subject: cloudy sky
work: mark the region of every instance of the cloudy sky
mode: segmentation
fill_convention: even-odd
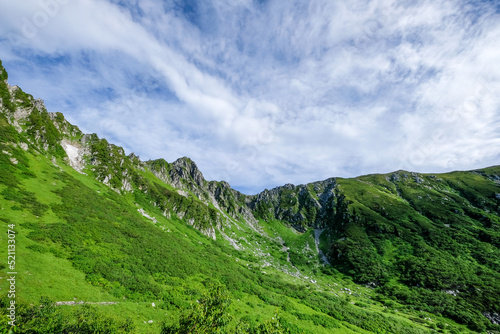
[[[163,158],[171,162],[184,155],[192,158],[208,180],[226,180],[235,188],[248,194],[287,183],[299,184],[337,176],[347,177],[402,169],[421,172],[438,172],[479,168],[500,163],[500,1],[425,0],[421,1],[247,0],[26,0],[20,1],[0,0],[0,57],[9,73],[9,82],[44,100],[49,111],[59,111],[86,133],[94,133],[141,156],[142,160]]]

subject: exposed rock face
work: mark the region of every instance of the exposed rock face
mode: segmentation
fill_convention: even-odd
[[[23,120],[27,118],[31,112],[31,110],[27,108],[17,108],[13,116],[16,121]]]
[[[144,209],[140,208],[139,207],[138,212],[142,214],[141,215],[150,220],[155,224],[158,222],[156,218],[149,215]]]
[[[198,187],[203,187],[206,182],[201,172],[193,161],[187,157],[183,157],[178,159],[172,164],[170,172],[170,177],[172,184],[178,188],[182,188],[182,183],[188,183],[194,190]]]
[[[46,110],[46,108],[42,99],[35,99],[33,102],[33,104],[40,112],[44,110]],[[51,113],[54,114],[55,116],[55,113]]]
[[[310,184],[297,186],[289,184],[269,190],[265,190],[261,193],[252,197],[249,207],[255,212],[263,217],[281,220],[289,222],[299,231],[304,231],[306,226],[321,226],[325,225],[328,212],[333,207],[335,200],[335,192],[336,182],[334,177],[326,180],[315,182]]]
[[[19,144],[19,145],[21,148],[22,149],[25,151],[29,150],[28,149],[28,144],[27,144],[23,142],[22,142],[20,143]]]
[[[79,172],[82,173],[84,166],[85,168],[84,156],[88,153],[82,145],[78,143],[72,143],[66,138],[61,141],[61,145],[65,151],[67,155],[69,162],[70,166]]]
[[[484,312],[483,315],[490,320],[492,324],[499,325],[500,325],[500,314],[491,312]]]
[[[251,224],[257,223],[250,209],[246,204],[248,197],[231,188],[227,182],[206,181],[201,172],[193,161],[189,158],[183,157],[170,164],[162,159],[144,162],[157,177],[173,187],[179,189],[176,191],[186,197],[190,192],[207,205],[211,204],[216,208],[233,219],[238,219],[242,217]]]

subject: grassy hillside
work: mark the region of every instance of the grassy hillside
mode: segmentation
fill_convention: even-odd
[[[377,291],[408,305],[434,313],[440,313],[468,325],[475,330],[484,331],[491,324],[484,315],[500,312],[500,243],[499,196],[500,188],[497,182],[500,169],[495,167],[471,172],[459,172],[437,175],[424,175],[401,171],[388,175],[373,175],[338,181],[341,196],[338,202],[335,218],[329,227],[329,234],[333,243],[330,250],[330,257],[336,268],[350,275],[356,282],[377,284]]]
[[[255,196],[245,196],[231,189],[225,182],[206,182],[193,162],[186,158],[170,164],[163,160],[145,163],[95,135],[84,135],[61,115],[48,113],[42,103],[6,82],[7,76],[0,63],[0,96],[2,100],[0,116],[0,332],[39,333],[214,333],[431,333],[464,333],[499,330],[486,317],[498,312],[498,238],[497,169],[432,176],[404,173],[332,180],[299,187],[287,186]],[[67,145],[84,152],[81,166],[76,166]],[[10,292],[11,276],[15,276],[15,297]],[[15,321],[8,309],[15,300]],[[325,264],[321,254],[326,254],[331,265]],[[15,239],[15,250],[7,248]]]
[[[334,329],[340,333],[361,332],[361,329],[387,328],[407,328],[408,333],[420,333],[406,317],[394,316],[394,320],[388,321],[389,313],[385,314],[351,304],[355,301],[372,302],[369,298],[372,292],[363,287],[366,296],[344,297],[340,290],[340,286],[355,290],[355,284],[348,284],[337,278],[323,275],[314,250],[314,242],[310,234],[296,234],[279,223],[269,224],[263,223],[260,235],[242,224],[226,232],[229,238],[239,241],[240,250],[236,251],[221,235],[214,241],[183,222],[166,219],[155,206],[145,207],[155,222],[142,216],[138,211],[136,196],[132,194],[120,195],[106,186],[74,171],[62,161],[56,161],[57,167],[46,157],[19,151],[17,157],[24,160],[30,175],[15,170],[11,179],[16,186],[0,185],[2,221],[2,245],[6,244],[8,225],[14,224],[16,233],[17,303],[34,304],[40,303],[40,296],[47,296],[53,301],[117,302],[110,305],[94,305],[98,325],[112,328],[111,321],[125,328],[135,327],[136,332],[159,332],[161,322],[175,323],[180,312],[198,299],[212,284],[221,283],[230,293],[232,304],[228,312],[234,317],[228,328],[235,329],[239,322],[243,321],[254,327],[268,320],[279,310],[283,324],[296,332],[327,333]],[[45,315],[40,319],[53,322],[61,312],[63,324],[76,326],[81,316],[81,306],[58,306],[51,316]],[[289,244],[298,252],[291,255],[299,269],[300,273],[287,262],[282,243]],[[34,316],[32,310],[17,315],[20,329]],[[132,325],[124,326],[125,319],[130,319]],[[8,288],[3,280],[1,288],[4,292]],[[3,246],[1,257],[5,259],[7,255]],[[3,277],[8,269],[3,261]],[[299,277],[288,275],[284,271],[294,274]]]

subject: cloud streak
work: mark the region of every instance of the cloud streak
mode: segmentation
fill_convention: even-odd
[[[335,176],[354,176],[365,173],[387,172],[401,168],[425,172],[478,168],[499,163],[500,113],[500,24],[498,8],[486,1],[420,1],[408,3],[387,0],[350,2],[314,0],[306,1],[158,1],[54,0],[26,0],[22,4],[0,1],[0,57],[9,71],[12,83],[46,100],[49,110],[60,111],[87,132],[95,132],[147,159],[163,157],[170,161],[185,155],[194,159],[208,179],[224,179],[240,190],[250,193],[285,183],[303,183]]]

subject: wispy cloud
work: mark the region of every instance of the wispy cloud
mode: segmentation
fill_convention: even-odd
[[[95,132],[147,159],[163,157],[171,161],[185,155],[194,159],[208,179],[225,179],[242,191],[253,192],[285,183],[303,183],[334,176],[353,176],[365,173],[386,172],[401,168],[427,172],[476,168],[499,163],[500,141],[500,23],[498,6],[489,1],[435,1],[399,2],[387,0],[342,2],[338,1],[185,1],[27,0],[21,3],[0,1],[0,56],[10,73],[12,83],[45,100],[50,111],[60,111],[87,132]]]

